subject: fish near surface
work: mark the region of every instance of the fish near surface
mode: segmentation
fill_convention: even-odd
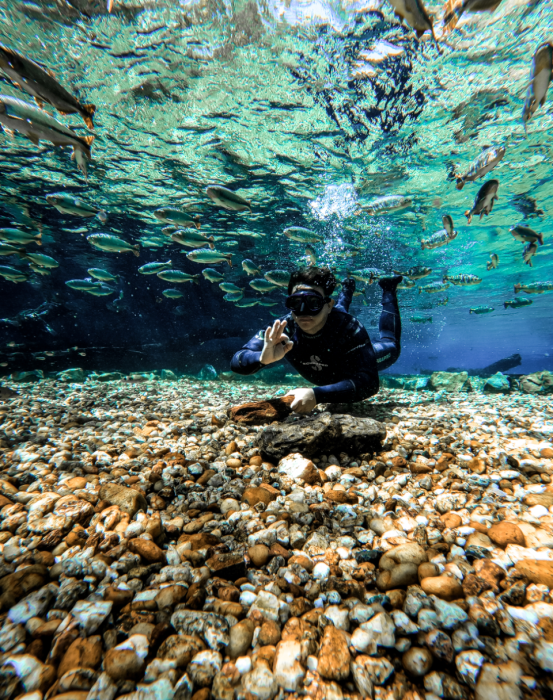
[[[526,284],[518,283],[514,285],[514,290],[515,294],[516,294],[522,291],[528,294],[541,294],[545,292],[553,290],[553,282],[537,282]]]
[[[225,187],[212,185],[207,187],[205,191],[206,195],[216,204],[227,210],[238,212],[249,210],[251,213],[251,203],[233,191]]]
[[[487,263],[486,266],[488,271],[489,271],[498,267],[499,263],[499,258],[497,254],[491,254],[490,259]]]
[[[63,193],[53,193],[46,196],[47,202],[53,206],[61,213],[78,216],[86,218],[96,217],[104,224],[107,220],[108,216],[106,211],[89,205],[82,200],[69,194]]]
[[[311,230],[307,229],[303,227],[292,226],[287,228],[283,232],[284,236],[292,240],[300,242],[322,242],[322,238],[318,234]]]
[[[138,273],[145,275],[152,275],[157,274],[162,271],[171,269],[172,265],[172,261],[168,260],[167,262],[156,262],[148,263],[138,268]]]
[[[473,216],[480,215],[480,221],[484,215],[488,216],[491,212],[493,208],[494,201],[498,199],[497,193],[499,185],[499,180],[493,179],[484,184],[477,193],[472,209],[466,211],[465,214],[468,220],[468,224],[471,223]]]
[[[213,250],[215,247],[213,236],[207,237],[197,231],[189,229],[187,230],[177,230],[175,233],[171,234],[171,240],[183,246],[196,249],[198,248],[202,248],[207,245]]]
[[[473,307],[469,309],[469,314],[473,314],[480,315],[490,313],[494,311],[494,307],[482,306],[476,306],[478,307]]]
[[[262,273],[258,266],[256,266],[254,262],[249,259],[244,259],[242,262],[242,268],[246,273],[248,275],[261,275]]]
[[[140,246],[131,244],[118,237],[108,234],[104,234],[100,233],[87,236],[87,241],[94,247],[106,252],[131,252],[138,258],[140,254]]]
[[[232,267],[232,254],[226,254],[213,250],[202,248],[190,252],[185,256],[191,261],[199,263],[212,263],[227,262],[230,267]]]
[[[543,234],[535,231],[528,227],[520,225],[516,225],[511,228],[510,231],[515,240],[526,243],[533,243],[538,242],[543,246]]]
[[[528,243],[523,250],[522,256],[525,263],[533,268],[532,257],[536,254],[538,246],[536,242]]]
[[[449,282],[457,286],[472,286],[480,284],[482,282],[482,278],[470,273],[462,273],[464,274],[452,275],[444,275],[443,282]]]
[[[418,266],[411,268],[407,272],[403,272],[393,269],[394,274],[402,276],[414,280],[418,280],[423,278],[431,274],[432,268]]]
[[[553,46],[547,42],[538,47],[533,57],[530,81],[523,109],[522,119],[526,131],[528,121],[532,118],[538,107],[542,107],[545,103],[550,82],[552,75],[553,53]]]
[[[376,280],[386,277],[386,272],[380,269],[376,268],[365,268],[360,270],[356,270],[352,272],[349,272],[349,276],[357,281],[367,283],[365,284],[371,285]]]
[[[486,149],[472,162],[464,176],[457,176],[456,181],[456,189],[461,190],[467,182],[471,182],[483,177],[489,172],[494,169],[503,158],[506,152],[506,148],[502,146],[498,147],[491,147]]]
[[[190,275],[179,270],[164,270],[157,273],[157,276],[161,279],[173,283],[184,283],[193,281],[194,283],[199,284],[200,275]]]
[[[211,268],[205,268],[202,272],[203,277],[213,283],[218,283],[223,281],[224,277],[222,274]]]
[[[163,207],[165,208],[160,208],[154,211],[154,215],[159,221],[183,227],[194,227],[198,229],[201,227],[197,216],[195,220],[191,220],[189,214],[178,209],[169,207]]]
[[[435,34],[432,21],[428,13],[421,0],[388,0],[394,9],[394,13],[400,18],[404,20],[415,32],[418,39],[427,31],[430,31],[439,53],[441,53]]]
[[[504,302],[504,309],[511,308],[520,308],[534,304],[532,300],[527,298],[517,298],[513,300],[508,300]]]
[[[42,245],[41,239],[42,237],[42,233],[36,234],[19,230],[20,229],[4,228],[0,230],[0,240],[2,240],[11,243],[19,243],[24,244],[35,243],[38,245]]]
[[[41,140],[48,140],[55,146],[69,146],[73,148],[73,156],[76,160],[77,166],[85,177],[87,173],[87,161],[91,160],[91,146],[94,140],[94,136],[80,136],[44,111],[19,99],[0,94],[0,123],[10,135],[16,131],[24,135],[33,143],[38,146]]]
[[[416,285],[414,280],[408,279],[410,278],[405,277],[400,284],[397,285],[397,289],[406,290],[415,288]]]
[[[443,31],[442,38],[453,31],[464,12],[471,12],[475,13],[486,12],[492,12],[501,4],[502,0],[448,0],[444,6],[443,11]]]
[[[435,249],[445,245],[456,238],[459,232],[452,230],[450,234],[445,228],[435,233],[427,239],[421,239],[421,250],[430,249]]]
[[[96,108],[94,104],[83,104],[57,81],[50,71],[44,69],[38,64],[14,50],[0,44],[0,68],[10,79],[18,87],[34,97],[40,108],[44,102],[53,106],[60,114],[66,115],[78,113],[83,119],[88,128],[93,129],[93,118]]]
[[[290,279],[290,273],[286,271],[282,270],[274,270],[267,272],[263,277],[270,282],[280,287],[287,287]]]
[[[421,286],[418,288],[419,294],[423,292],[428,293],[438,293],[444,291],[448,289],[450,285],[444,282],[435,281],[437,282],[430,283],[426,285]]]
[[[249,284],[253,289],[261,293],[265,293],[270,292],[277,289],[278,285],[273,284],[265,279],[255,279],[251,281],[250,280]]]
[[[370,215],[377,215],[395,212],[410,206],[412,202],[411,198],[401,195],[386,195],[378,198],[366,205],[362,205],[361,209]]]

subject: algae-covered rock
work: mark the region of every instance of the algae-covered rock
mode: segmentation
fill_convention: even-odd
[[[403,387],[405,390],[416,391],[423,390],[428,388],[428,384],[429,378],[425,376],[420,376],[422,377],[417,377],[406,379],[405,378]]]
[[[57,376],[58,381],[70,383],[74,382],[79,383],[85,381],[85,375],[84,371],[80,368],[73,368],[57,373],[56,378]]]
[[[519,383],[520,390],[524,393],[531,394],[546,394],[553,393],[553,374],[548,371],[543,371],[521,377]]]
[[[382,388],[395,389],[400,389],[404,388],[405,381],[402,377],[387,376],[385,375],[380,377],[380,385]]]
[[[94,373],[94,374],[89,375],[88,379],[94,381],[98,381],[103,382],[120,380],[123,378],[123,374],[120,372],[114,371],[116,372],[109,372],[98,374]]]
[[[163,380],[177,380],[177,376],[174,372],[170,371],[172,370],[162,369],[160,373],[160,378]]]
[[[212,365],[206,364],[201,369],[197,376],[198,379],[203,380],[214,380],[218,379],[218,374],[216,370]]]
[[[449,393],[463,391],[471,391],[472,389],[468,375],[466,371],[456,373],[440,371],[442,372],[434,372],[430,377],[427,388],[431,390],[442,391]]]
[[[486,393],[502,394],[510,392],[510,383],[508,378],[500,372],[498,372],[487,379],[482,390]]]
[[[34,370],[15,372],[9,377],[12,381],[21,383],[32,382],[36,382],[44,379],[44,372],[39,369]]]

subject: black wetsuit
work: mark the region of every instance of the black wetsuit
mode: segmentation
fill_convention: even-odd
[[[303,378],[316,385],[314,391],[317,402],[330,403],[360,401],[377,393],[379,388],[378,371],[386,369],[398,359],[400,352],[401,322],[394,284],[393,290],[383,287],[382,311],[379,324],[380,340],[372,344],[366,329],[358,320],[348,313],[355,287],[354,280],[345,280],[336,305],[331,311],[322,330],[314,335],[305,334],[295,323],[291,314],[282,318],[287,322],[286,333],[295,345],[284,357]],[[238,374],[247,375],[255,373],[265,366],[259,362],[264,343],[264,329],[243,346],[232,358],[231,369]]]

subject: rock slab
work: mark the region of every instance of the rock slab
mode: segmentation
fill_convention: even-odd
[[[291,396],[256,402],[251,402],[232,407],[229,411],[229,416],[230,420],[243,424],[254,425],[259,425],[284,420],[291,412],[291,405],[295,397]]]
[[[358,418],[348,415],[332,415],[328,413],[323,413],[316,416],[310,417],[282,425],[269,426],[258,434],[255,445],[263,457],[269,461],[278,460],[292,453],[299,453],[306,457],[322,452],[357,454],[371,452],[379,449],[386,435],[386,429],[383,424],[370,418]]]

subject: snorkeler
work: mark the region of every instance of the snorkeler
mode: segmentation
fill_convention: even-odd
[[[347,279],[342,282],[342,289],[336,304],[330,297],[338,282],[328,268],[306,267],[293,272],[290,277],[286,307],[292,312],[257,334],[234,355],[231,362],[231,369],[238,374],[247,375],[254,374],[262,368],[285,357],[304,379],[317,385],[313,388],[297,389],[288,393],[295,397],[291,407],[296,413],[309,413],[320,403],[331,403],[360,401],[377,393],[379,389],[378,373],[392,365],[400,355],[401,322],[395,287],[402,281],[401,275],[378,281],[383,291],[381,316],[379,326],[380,340],[372,343],[366,330],[359,320],[348,313],[355,288],[355,280]]]

